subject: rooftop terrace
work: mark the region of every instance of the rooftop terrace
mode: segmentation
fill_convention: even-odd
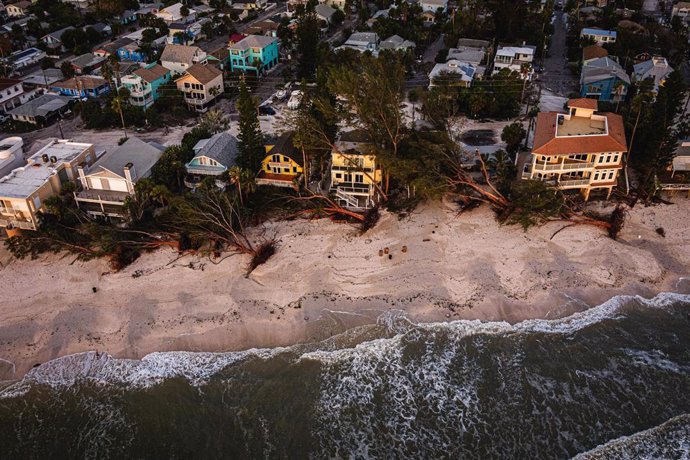
[[[592,114],[591,118],[587,117],[563,114],[559,114],[557,119],[556,136],[559,137],[582,136],[603,135],[607,135],[607,121],[606,117]]]
[[[64,163],[72,161],[91,146],[91,144],[77,143],[65,141],[57,141],[49,144],[30,157],[26,166],[14,170],[5,177],[0,178],[0,197],[15,198],[24,198],[28,197],[44,184],[52,175],[57,173]],[[48,162],[43,162],[43,155],[48,155]]]

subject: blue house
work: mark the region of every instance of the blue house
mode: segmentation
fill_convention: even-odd
[[[615,102],[625,99],[627,95],[630,84],[630,78],[622,67],[615,61],[609,57],[605,56],[587,61],[583,65],[580,78],[580,97],[595,98],[602,101]]]
[[[125,25],[130,24],[136,22],[137,18],[137,14],[136,11],[130,10],[126,10],[119,16],[119,20],[120,24]]]
[[[249,70],[257,73],[257,75],[270,69],[278,64],[279,50],[279,40],[270,36],[249,35],[238,42],[229,46],[230,62],[230,69],[233,71],[240,71],[245,72]]]
[[[50,90],[57,92],[65,96],[84,98],[96,98],[101,96],[110,92],[110,86],[107,80],[100,77],[85,75],[72,78],[56,82],[50,85]]]
[[[125,60],[137,62],[147,62],[147,56],[139,51],[139,46],[134,42],[133,42],[120,47],[116,51],[117,56],[122,60]]]

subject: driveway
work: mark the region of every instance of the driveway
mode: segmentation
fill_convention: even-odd
[[[544,71],[540,78],[543,90],[544,88],[559,96],[566,96],[570,93],[577,90],[577,80],[567,66],[567,48],[566,44],[567,26],[566,22],[567,16],[561,11],[554,11],[554,32],[547,55],[544,61]]]

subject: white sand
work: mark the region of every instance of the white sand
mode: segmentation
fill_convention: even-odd
[[[0,257],[2,294],[0,301],[0,378],[17,378],[37,363],[75,352],[97,349],[121,357],[140,357],[155,350],[223,351],[276,346],[321,339],[356,325],[370,323],[384,310],[401,309],[416,322],[464,318],[516,321],[529,318],[560,317],[599,303],[616,294],[640,294],[651,296],[662,290],[689,291],[690,282],[678,280],[690,273],[690,234],[687,230],[690,200],[681,198],[675,205],[634,208],[618,241],[609,240],[600,229],[580,226],[567,229],[550,239],[561,224],[554,223],[524,232],[520,228],[498,226],[489,209],[481,208],[458,217],[451,204],[425,206],[403,221],[385,213],[377,226],[361,237],[351,227],[326,220],[269,223],[261,231],[279,238],[279,248],[275,256],[245,279],[246,256],[233,256],[216,265],[207,258],[187,257],[180,259],[169,249],[145,255],[120,273],[109,273],[106,261],[73,262],[73,258],[53,255],[36,260],[15,261],[5,253]],[[666,239],[654,232],[657,226],[666,229]],[[377,254],[387,246],[393,259]]]

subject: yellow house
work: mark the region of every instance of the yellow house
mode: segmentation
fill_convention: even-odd
[[[183,92],[185,101],[189,108],[197,112],[206,112],[218,97],[222,96],[224,89],[223,76],[223,72],[212,65],[206,65],[198,63],[188,68],[185,74],[176,80],[176,85],[179,91]]]
[[[331,191],[335,196],[338,203],[342,206],[354,209],[367,209],[373,207],[378,200],[378,188],[381,184],[382,178],[381,167],[377,164],[374,146],[363,131],[355,130],[341,134],[331,155]]]
[[[51,142],[31,157],[25,166],[14,170],[5,177],[0,178],[0,227],[4,227],[9,231],[16,229],[36,230],[38,226],[37,212],[45,210],[45,201],[49,198],[60,193],[64,183],[76,181],[78,165],[83,164],[91,165],[96,159],[96,153],[92,144],[70,142],[65,140]]]
[[[284,187],[298,188],[297,182],[304,171],[304,159],[302,153],[293,146],[293,133],[285,133],[278,138],[274,143],[266,146],[266,157],[262,160],[261,169],[255,182],[259,185],[270,185]]]

